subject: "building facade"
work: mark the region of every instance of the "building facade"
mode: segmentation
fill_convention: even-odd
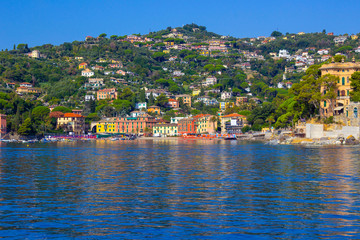
[[[178,122],[178,130],[179,134],[196,134],[197,132],[197,118],[183,118],[185,119],[180,119]]]
[[[194,117],[197,118],[196,126],[197,124],[197,133],[201,133],[201,134],[205,133],[209,133],[212,134],[216,133],[217,127],[217,120],[215,116],[208,114],[201,114],[203,115],[198,115]]]
[[[115,88],[111,88],[109,89],[104,89],[97,91],[97,100],[110,99],[117,99],[118,95],[118,94]]]
[[[96,126],[96,132],[99,133],[113,133],[134,134],[140,134],[144,133],[148,131],[152,133],[153,126],[157,123],[156,118],[147,114],[146,114],[136,117],[125,117],[111,118],[105,119],[99,122]]]
[[[0,114],[0,138],[4,136],[7,132],[7,124],[6,115],[2,114]]]
[[[180,101],[179,100],[181,97],[182,99],[184,104],[187,104],[190,108],[191,106],[191,96],[186,94],[181,94],[183,95],[178,95],[176,96],[176,100]]]
[[[241,132],[241,128],[246,124],[246,116],[241,115],[236,113],[232,113],[234,114],[231,114],[220,117],[221,121],[221,133],[225,134],[226,133],[232,134],[239,133]]]
[[[57,128],[62,128],[66,131],[68,132],[72,132],[77,135],[83,134],[85,131],[85,117],[79,114],[71,113],[66,113],[61,117],[57,118]]]
[[[352,91],[351,86],[351,75],[355,72],[360,70],[360,63],[356,63],[353,58],[353,62],[333,62],[328,64],[324,64],[320,69],[322,77],[327,74],[333,75],[338,77],[338,80],[336,88],[336,93],[337,97],[334,101],[326,100],[321,102],[320,107],[320,117],[328,117],[333,116],[336,114],[342,114],[344,111],[344,107],[350,104],[350,92]],[[326,95],[326,89],[323,87],[321,87],[321,93]]]
[[[153,131],[153,136],[176,136],[179,134],[178,131],[178,126],[177,124],[165,123],[159,123],[155,125],[154,124]]]

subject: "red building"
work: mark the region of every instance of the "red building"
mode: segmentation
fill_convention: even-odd
[[[2,137],[2,135],[5,135],[7,131],[7,128],[6,115],[2,114],[0,114],[0,137]]]
[[[197,131],[197,118],[193,117],[191,118],[185,118],[178,121],[178,132],[179,134],[190,133],[196,133]]]

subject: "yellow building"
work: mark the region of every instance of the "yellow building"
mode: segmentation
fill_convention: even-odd
[[[160,114],[160,107],[158,106],[151,106],[148,108],[148,112],[150,113],[154,113],[158,115]]]
[[[176,100],[180,100],[178,99],[182,98],[184,104],[187,104],[190,108],[191,106],[191,96],[186,94],[181,94],[183,95],[178,95],[176,96]]]
[[[337,97],[335,101],[331,103],[330,100],[322,101],[320,105],[320,115],[323,117],[327,117],[332,116],[335,114],[339,114],[343,113],[344,107],[350,104],[350,93],[352,90],[350,84],[350,79],[352,74],[357,71],[360,71],[360,63],[356,63],[354,58],[352,62],[332,62],[328,64],[324,64],[320,69],[322,76],[329,74],[339,77],[337,85],[336,90]],[[326,94],[326,90],[322,86],[321,90],[322,94]]]
[[[234,102],[220,102],[219,105],[220,110],[226,110],[228,108],[233,108],[235,106]]]
[[[80,64],[79,64],[78,68],[81,69],[86,69],[88,66],[88,64],[84,62]]]
[[[114,133],[116,132],[116,128],[115,119],[111,122],[112,119],[108,120],[100,121],[96,126],[96,133]]]
[[[358,35],[351,35],[351,39],[354,40],[358,39]]]
[[[169,123],[158,123],[153,126],[153,135],[156,136],[164,136],[162,135],[169,136],[177,136],[178,134],[178,126],[177,124]]]
[[[196,122],[197,126],[197,133],[216,133],[217,127],[217,119],[214,118],[215,116],[208,114],[204,114],[206,115],[199,115],[194,117],[198,117]]]
[[[84,133],[85,129],[85,117],[79,114],[71,113],[65,113],[64,115],[58,118],[57,119],[57,128],[62,128],[66,131],[68,132],[72,132],[79,135]]]
[[[196,96],[200,94],[201,90],[193,90],[192,92],[192,96]]]

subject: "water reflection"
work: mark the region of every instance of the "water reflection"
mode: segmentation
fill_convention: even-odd
[[[185,140],[162,139],[154,141],[150,140],[132,141],[99,141],[91,143],[69,143],[37,144],[27,147],[23,145],[7,144],[0,147],[0,236],[11,238],[87,238],[123,239],[164,238],[174,237],[182,239],[213,238],[227,239],[232,238],[319,238],[348,237],[357,238],[359,234],[359,174],[358,149],[353,147],[333,148],[309,148],[289,146],[269,146],[258,143],[242,143],[234,141]]]

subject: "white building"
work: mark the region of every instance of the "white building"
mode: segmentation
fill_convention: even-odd
[[[177,124],[179,120],[186,118],[184,117],[171,117],[171,122],[169,123],[173,123]]]
[[[282,58],[290,58],[290,55],[288,51],[283,49],[284,50],[279,50],[279,57]]]
[[[180,71],[177,70],[173,72],[173,75],[176,76],[182,76],[185,74]]]
[[[95,100],[95,97],[92,95],[85,95],[85,101]]]
[[[86,77],[90,77],[94,75],[94,72],[89,69],[86,69],[82,71],[81,74],[81,75]]]
[[[139,102],[141,103],[136,103],[135,105],[135,109],[147,109],[147,103],[145,102]]]
[[[329,54],[329,51],[326,49],[321,49],[316,52],[321,55],[325,55]]]
[[[208,86],[215,85],[217,82],[217,78],[215,77],[207,77],[202,83],[203,86]]]
[[[339,37],[335,37],[334,40],[335,44],[342,44],[346,41],[347,37],[348,36],[337,36]]]
[[[230,99],[232,95],[232,93],[230,92],[222,92],[221,95],[221,99],[223,100]]]

